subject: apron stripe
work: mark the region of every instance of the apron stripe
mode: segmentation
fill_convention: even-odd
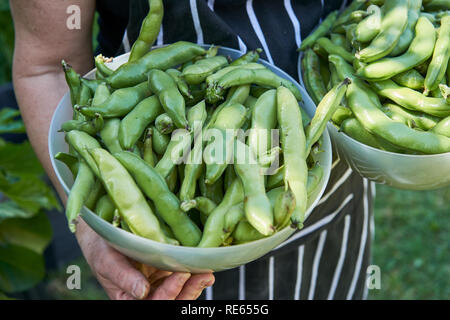
[[[302,280],[303,264],[304,249],[304,245],[303,245],[298,248],[298,263],[297,271],[296,284],[294,296],[294,300],[298,300],[300,299],[301,289]]]
[[[322,255],[323,249],[327,236],[327,230],[325,230],[321,232],[318,245],[316,249],[312,269],[313,267],[312,272],[309,291],[308,298],[308,300],[313,300],[316,286],[317,277],[320,261]]]
[[[368,207],[368,196],[367,192],[368,184],[368,180],[363,178],[364,191],[363,195],[364,215],[364,219],[362,229],[360,245],[358,255],[352,280],[347,296],[348,300],[353,298],[353,296],[356,286],[358,280],[360,275],[363,256],[366,243],[367,239],[367,230],[369,210]]]
[[[336,268],[333,277],[332,283],[329,294],[327,299],[330,300],[334,298],[334,295],[340,278],[342,269],[345,259],[347,249],[348,235],[350,227],[351,220],[351,216],[347,214],[345,217],[345,222],[341,247],[340,254]]]
[[[250,20],[252,26],[258,38],[261,43],[270,64],[274,64],[274,62],[272,58],[268,47],[264,36],[256,16],[253,7],[253,0],[247,0],[246,7],[248,16]]]

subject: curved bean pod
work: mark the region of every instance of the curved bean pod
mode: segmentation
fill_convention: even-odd
[[[388,79],[396,75],[409,70],[419,65],[428,60],[432,55],[436,40],[436,35],[434,27],[427,18],[420,17],[416,25],[416,35],[407,52],[400,56],[392,58],[384,58],[375,62],[366,65],[357,71],[357,75],[372,81],[379,81]]]
[[[280,130],[281,145],[283,149],[284,163],[284,175],[285,187],[290,187],[295,195],[297,207],[291,217],[292,225],[298,228],[302,226],[307,205],[307,193],[306,189],[307,177],[306,152],[306,139],[302,123],[302,118],[298,104],[295,98],[289,90],[283,87],[277,88],[277,113]]]
[[[386,56],[392,52],[396,46],[400,38],[408,23],[408,0],[391,0],[386,2],[382,8],[383,16],[380,32],[372,41],[370,45],[356,53],[356,57],[360,60],[367,63],[377,60]]]
[[[445,76],[450,56],[450,15],[445,17],[441,21],[441,26],[439,30],[438,37],[431,62],[430,62],[425,79],[425,87],[424,94],[427,95],[431,91],[437,89],[441,81]]]

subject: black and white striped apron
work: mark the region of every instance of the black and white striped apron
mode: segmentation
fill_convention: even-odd
[[[215,274],[217,282],[202,294],[201,299],[363,299],[367,297],[366,270],[371,261],[370,248],[374,229],[373,222],[373,200],[375,193],[375,186],[352,171],[346,163],[334,156],[331,176],[326,190],[317,207],[306,221],[304,227],[284,243],[265,256],[244,266]],[[298,80],[297,66],[298,54],[296,50],[301,42],[328,13],[346,5],[340,0],[164,0],[165,14],[161,31],[157,40],[158,45],[184,40],[202,44],[213,44],[235,48],[244,52],[248,49],[263,48],[261,57],[276,65]],[[141,23],[148,11],[148,0],[130,1],[130,7],[123,10],[129,13],[128,23],[119,52],[128,51],[139,33]],[[104,1],[110,5],[116,1]]]

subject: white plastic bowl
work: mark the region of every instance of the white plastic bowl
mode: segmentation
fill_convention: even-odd
[[[267,238],[249,243],[233,246],[214,248],[201,248],[177,246],[161,243],[140,237],[115,227],[100,218],[84,206],[81,215],[84,221],[113,247],[125,255],[135,260],[163,270],[188,272],[197,273],[227,270],[248,263],[261,257],[283,242],[296,231],[291,228],[286,228]],[[61,162],[54,160],[54,155],[59,152],[68,152],[68,146],[64,139],[64,133],[58,132],[62,123],[72,118],[72,110],[68,92],[60,102],[53,116],[49,133],[49,150],[55,172],[67,195],[73,183],[72,173]],[[321,153],[318,160],[324,171],[324,175],[319,187],[309,201],[306,216],[309,216],[325,190],[330,175],[332,154],[330,138],[325,130],[323,147],[325,152]],[[302,107],[311,117],[315,111],[315,106],[303,88],[291,77],[276,67],[270,65],[265,61],[260,62],[279,75],[291,81],[300,89],[304,99]],[[238,58],[243,53],[233,49],[220,47],[219,54],[227,55],[234,59]],[[109,65],[113,70],[128,60],[128,53],[114,59]],[[85,76],[93,79],[95,73],[95,69]]]
[[[331,138],[339,157],[345,160],[352,168],[362,176],[377,183],[383,184],[397,188],[411,190],[427,190],[436,189],[450,185],[450,153],[430,155],[412,155],[402,154],[385,151],[363,144],[340,131],[330,121],[328,128]],[[301,80],[301,64],[299,59],[298,68],[298,72]]]

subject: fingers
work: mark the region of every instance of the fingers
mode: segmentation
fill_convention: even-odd
[[[151,294],[150,299],[155,300],[172,300],[176,299],[179,294],[182,290],[185,284],[192,275],[189,273],[182,273],[178,272],[174,273],[166,278],[164,280],[158,288]]]
[[[178,296],[176,300],[194,300],[198,298],[201,294],[204,289],[213,285],[215,279],[213,274],[199,274],[191,276],[189,280],[185,283],[184,287]]]
[[[127,258],[108,246],[108,249],[104,248],[100,253],[94,264],[94,268],[99,277],[110,281],[113,287],[116,286],[126,293],[126,294],[119,291],[113,293],[113,299],[121,299],[130,296],[136,299],[144,299],[148,294],[150,285],[146,278],[143,274],[133,267]],[[101,281],[103,285],[106,281]],[[108,296],[112,295],[108,292]],[[108,288],[104,289],[108,291]]]

